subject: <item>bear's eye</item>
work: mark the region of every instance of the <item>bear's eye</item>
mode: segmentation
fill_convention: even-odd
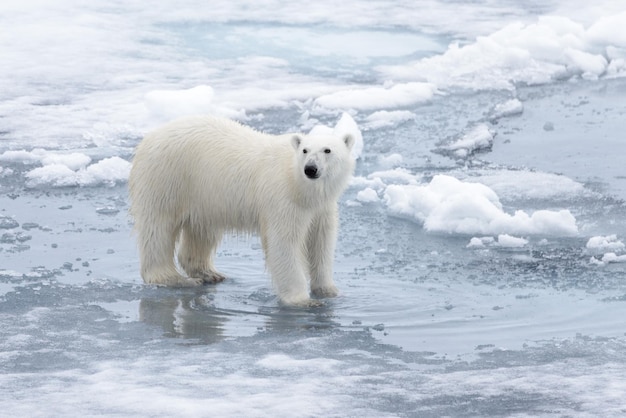
[[[307,154],[308,152],[308,150],[307,149],[303,149],[303,154]]]
[[[324,153],[329,154],[331,153],[331,150],[329,148],[325,148],[327,149],[324,149]]]

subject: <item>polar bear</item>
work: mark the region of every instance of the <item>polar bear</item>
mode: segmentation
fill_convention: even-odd
[[[355,139],[350,135],[339,137],[332,135],[308,136],[301,134],[270,135],[258,132],[235,121],[208,116],[195,116],[176,120],[148,134],[136,148],[129,179],[130,210],[138,240],[142,277],[146,283],[170,286],[193,286],[224,281],[224,276],[215,270],[213,258],[223,233],[233,231],[259,234],[274,288],[280,300],[287,305],[310,306],[320,304],[310,298],[309,292],[320,297],[335,297],[338,292],[333,280],[333,260],[338,224],[337,201],[347,186],[354,169],[354,161],[350,154]],[[175,258],[187,277],[177,270]]]

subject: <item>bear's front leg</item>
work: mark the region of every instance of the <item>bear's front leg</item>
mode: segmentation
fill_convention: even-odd
[[[307,239],[307,258],[311,281],[311,290],[313,294],[319,297],[334,297],[338,295],[338,290],[334,283],[333,276],[333,268],[334,254],[337,232],[337,207],[335,206],[331,209],[323,212],[314,217]]]
[[[262,233],[262,238],[266,259],[266,264],[271,275],[274,288],[280,300],[285,304],[293,306],[318,306],[322,304],[310,298],[305,272],[303,250],[306,231],[306,221],[303,227],[301,222],[288,222],[283,218],[273,223],[273,228],[264,228],[266,232]]]

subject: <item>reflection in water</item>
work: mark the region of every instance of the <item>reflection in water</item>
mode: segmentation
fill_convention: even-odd
[[[139,309],[139,318],[143,322],[163,328],[165,337],[197,339],[205,343],[213,343],[218,342],[225,338],[224,331],[224,325],[228,319],[225,315],[221,314],[212,306],[213,295],[208,293],[200,294],[173,294],[169,296],[148,298],[141,298]]]
[[[247,296],[245,301],[238,300],[228,301],[223,293],[218,295],[213,287],[205,287],[202,291],[194,290],[178,290],[174,292],[168,289],[163,289],[155,294],[141,298],[139,308],[139,319],[143,322],[163,328],[165,336],[173,338],[195,339],[204,344],[212,344],[228,338],[253,335],[260,332],[270,331],[279,332],[314,329],[327,329],[341,326],[333,317],[332,301],[327,301],[325,305],[313,308],[301,308],[285,307],[278,304],[275,298],[263,301]]]

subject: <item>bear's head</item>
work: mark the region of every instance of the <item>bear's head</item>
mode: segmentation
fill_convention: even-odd
[[[326,135],[319,135],[309,136],[296,134],[292,136],[291,141],[292,145],[296,152],[297,169],[300,175],[306,179],[312,181],[318,181],[329,182],[337,185],[347,183],[353,170],[354,165],[354,161],[350,154],[354,141],[353,136],[349,135],[340,136]]]

